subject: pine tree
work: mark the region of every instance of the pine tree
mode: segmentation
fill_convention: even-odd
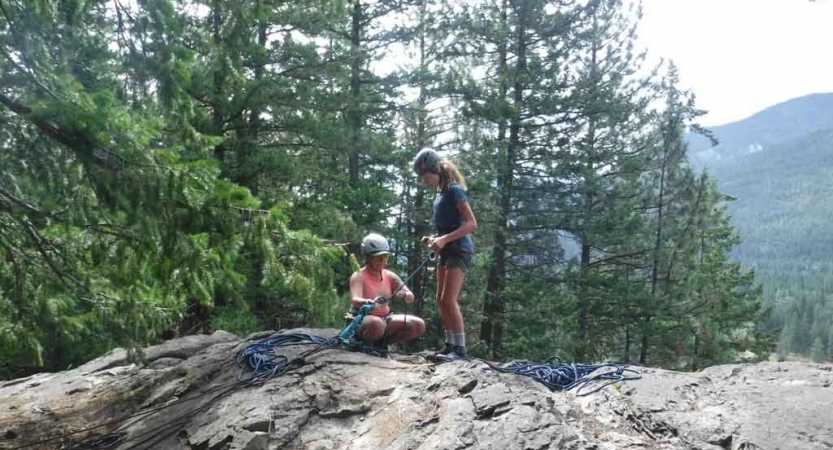
[[[507,284],[513,277],[535,277],[535,269],[553,263],[552,257],[559,253],[556,226],[541,225],[548,222],[540,214],[553,186],[550,174],[534,168],[550,168],[552,128],[541,123],[557,123],[565,94],[563,65],[569,52],[560,42],[573,32],[569,24],[576,14],[575,6],[566,2],[528,1],[507,1],[498,5],[484,4],[466,14],[473,19],[467,26],[469,54],[485,70],[486,76],[482,79],[474,74],[458,88],[466,101],[467,125],[479,139],[476,144],[481,150],[477,174],[486,186],[496,186],[496,192],[487,197],[489,224],[481,234],[489,233],[491,256],[479,338],[488,345],[494,358],[500,358],[512,311],[506,305],[534,304],[532,298],[510,298],[506,295],[515,289]],[[530,264],[533,256],[545,256],[545,261]]]
[[[824,345],[821,339],[817,337],[814,341],[812,346],[810,350],[810,356],[812,361],[820,363],[825,361],[827,358],[827,356]]]
[[[649,291],[637,309],[641,322],[640,364],[646,364],[652,347],[656,352],[657,362],[675,364],[682,348],[693,346],[693,365],[708,364],[732,359],[738,341],[745,341],[749,345],[764,338],[754,329],[754,324],[761,320],[760,291],[753,285],[753,274],[741,272],[739,265],[729,262],[728,255],[737,240],[725,214],[724,197],[718,194],[713,180],[706,173],[697,177],[688,165],[683,132],[689,128],[698,129],[693,121],[702,113],[694,107],[693,96],[679,89],[676,68],[672,65],[663,83],[666,99],[665,109],[660,113],[656,138],[656,151],[651,159],[655,171],[646,177],[646,223],[652,233],[650,259],[646,265]],[[731,334],[745,329],[748,336],[742,337]],[[690,326],[691,334],[679,333]]]
[[[569,144],[560,150],[561,178],[575,181],[564,187],[563,228],[573,236],[579,248],[578,264],[571,280],[578,304],[577,360],[585,360],[586,356],[605,357],[610,350],[608,343],[621,331],[622,312],[627,310],[628,300],[611,286],[621,287],[621,276],[628,272],[618,269],[636,256],[641,249],[634,249],[627,239],[638,227],[640,217],[637,213],[638,179],[643,170],[640,163],[645,159],[645,144],[638,137],[645,134],[649,118],[645,111],[654,93],[649,79],[636,76],[642,56],[633,52],[638,12],[633,18],[620,1],[595,1],[588,4],[580,37],[583,45],[574,52],[578,61],[576,86],[569,100],[574,114]],[[599,348],[593,348],[596,342],[603,345]]]
[[[796,322],[793,320],[789,320],[782,330],[780,336],[778,343],[778,353],[783,359],[796,352],[795,351],[795,342]]]

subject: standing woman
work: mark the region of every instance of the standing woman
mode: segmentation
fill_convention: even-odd
[[[422,149],[415,158],[412,166],[424,184],[438,192],[433,204],[433,211],[436,235],[424,237],[420,240],[439,256],[437,271],[437,300],[445,333],[445,347],[437,353],[450,361],[466,357],[465,327],[458,300],[461,289],[474,252],[474,246],[471,234],[477,229],[477,223],[467,198],[465,179],[453,162],[442,160],[438,153],[430,149]]]

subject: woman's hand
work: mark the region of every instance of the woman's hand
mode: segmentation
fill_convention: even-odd
[[[429,247],[433,251],[438,254],[447,243],[444,235],[439,237],[435,236],[427,236],[422,238],[421,242]]]

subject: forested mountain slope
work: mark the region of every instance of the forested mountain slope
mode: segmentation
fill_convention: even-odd
[[[833,203],[830,199],[833,184],[833,94],[817,94],[793,100],[771,107],[743,121],[712,128],[721,145],[714,148],[703,148],[705,138],[689,136],[691,159],[695,165],[706,168],[716,176],[721,191],[736,198],[730,205],[734,225],[740,233],[742,241],[733,254],[747,266],[756,269],[757,280],[764,285],[767,304],[774,307],[772,325],[783,326],[781,352],[788,353],[793,349],[802,353],[810,352],[814,346],[817,355],[833,352],[833,301],[829,298],[833,290],[833,224]]]

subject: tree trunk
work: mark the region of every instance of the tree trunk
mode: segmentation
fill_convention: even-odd
[[[580,256],[578,300],[579,304],[578,329],[578,342],[576,348],[576,361],[584,361],[587,355],[588,345],[588,320],[590,305],[588,272],[590,268],[591,252],[590,234],[588,229],[593,218],[593,203],[595,199],[592,183],[595,175],[596,129],[597,120],[594,111],[590,111],[588,119],[588,132],[586,139],[583,195],[584,207],[582,213],[582,223],[579,228],[585,230],[580,237],[581,241],[581,252]],[[594,83],[598,83],[598,65],[597,60],[599,48],[597,40],[594,36],[591,48],[590,61],[591,79]],[[597,89],[591,93],[591,101],[596,101]],[[593,16],[594,29],[598,28],[596,15]]]
[[[213,67],[213,82],[214,94],[212,112],[212,134],[219,136],[223,136],[223,113],[221,109],[224,75],[223,64],[218,64],[218,67]],[[211,21],[212,27],[212,40],[215,47],[215,51],[219,52],[222,45],[222,37],[221,33],[222,21],[222,0],[213,0],[212,5]],[[224,150],[222,141],[214,148],[214,156],[222,161]]]
[[[693,352],[692,359],[692,369],[690,370],[694,371],[698,370],[697,360],[697,356],[699,343],[699,338],[696,332],[694,334]]]
[[[424,285],[416,280],[423,280],[422,271],[426,270],[426,266],[420,269],[420,273],[414,273],[422,260],[422,246],[419,239],[426,234],[427,226],[423,213],[424,199],[424,193],[415,181],[414,186],[414,211],[411,215],[413,226],[412,244],[409,257],[409,274],[414,274],[411,290],[414,294],[415,299],[421,299],[424,295]],[[427,146],[427,138],[426,134],[427,122],[426,104],[427,96],[423,78],[418,80],[419,86],[419,95],[417,105],[418,111],[416,145],[418,151]],[[421,10],[419,36],[420,60],[420,74],[424,73],[426,61],[425,56],[425,47],[426,49],[424,26],[424,3]],[[406,176],[413,176],[409,172]]]
[[[501,155],[496,184],[500,194],[500,214],[495,233],[495,241],[492,251],[492,264],[490,268],[487,284],[487,294],[483,304],[483,319],[481,323],[480,339],[492,346],[493,358],[497,359],[500,351],[499,346],[495,341],[495,328],[501,325],[498,319],[499,304],[503,302],[502,297],[503,277],[505,273],[505,257],[506,237],[509,215],[509,208],[503,206],[510,203],[511,195],[509,189],[511,176],[512,164],[506,144],[507,121],[506,108],[502,106],[505,101],[508,89],[507,84],[507,46],[506,37],[502,36],[499,47],[499,95],[502,107],[498,124],[497,144]],[[508,0],[502,0],[500,18],[502,29],[506,29],[508,22]]]
[[[260,103],[256,101],[251,109],[249,116],[248,124],[245,131],[246,152],[245,156],[249,158],[259,158],[259,155],[253,154],[252,150],[257,148],[259,135],[261,128],[261,120],[262,108]],[[249,189],[252,195],[258,195],[259,191],[258,181],[259,169],[256,169],[249,173],[239,173],[236,183]],[[266,21],[262,20],[257,23],[257,42],[258,48],[262,51],[266,51],[268,25]],[[254,89],[260,89],[260,83],[262,83],[264,71],[264,60],[259,56],[254,62],[254,83],[251,88]]]
[[[587,330],[589,302],[588,285],[587,273],[589,269],[591,247],[583,238],[582,240],[579,271],[580,269],[578,296],[579,307],[578,326],[578,340],[576,348],[576,361],[584,361],[587,354],[587,343],[588,335]]]
[[[659,270],[661,249],[664,242],[663,235],[663,223],[665,182],[668,163],[669,145],[668,138],[663,132],[663,145],[662,162],[660,170],[660,182],[657,207],[657,227],[655,237],[655,246],[653,250],[653,256],[651,276],[651,295],[652,299],[656,300],[658,288],[658,276]],[[642,366],[647,364],[649,337],[649,324],[653,315],[647,313],[644,320],[639,362]]]
[[[625,340],[624,349],[623,364],[630,364],[630,351],[631,341],[630,326],[626,324],[625,329]]]
[[[495,303],[492,336],[493,359],[499,360],[501,355],[503,336],[506,328],[506,320],[505,316],[506,302],[502,292],[506,268],[506,254],[505,250],[513,192],[513,180],[517,154],[520,147],[521,113],[523,102],[524,78],[526,67],[525,12],[523,5],[518,15],[517,40],[517,58],[515,79],[513,89],[513,99],[514,109],[509,128],[509,138],[506,156],[506,166],[504,183],[501,192],[501,202],[500,206],[501,222],[498,228],[501,233],[501,243],[496,242],[495,263],[494,261],[495,289],[492,298]]]
[[[362,9],[360,0],[354,0],[351,18],[351,56],[350,79],[350,105],[348,109],[349,155],[349,182],[351,187],[355,189],[358,185],[359,179],[359,169],[360,139],[362,122],[361,101],[360,97],[361,91],[361,85],[360,72],[362,63],[361,46]]]

